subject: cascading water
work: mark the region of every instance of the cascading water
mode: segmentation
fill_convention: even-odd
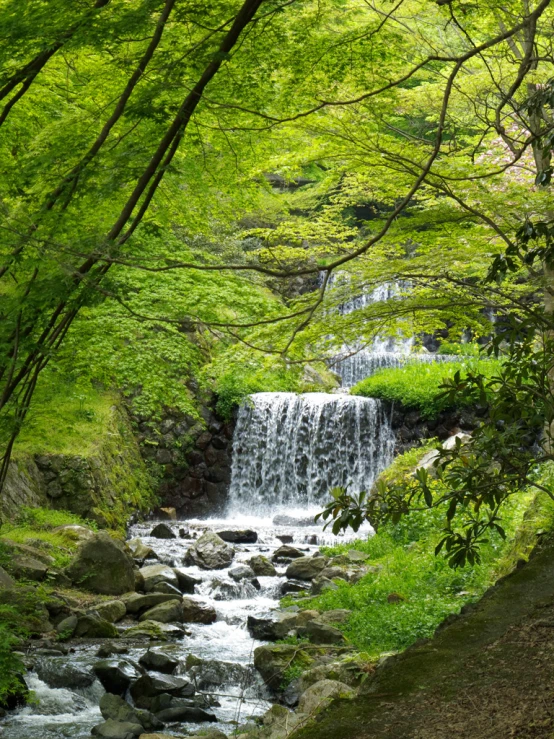
[[[394,437],[381,402],[375,399],[352,396],[317,393],[298,395],[291,393],[258,393],[251,396],[240,408],[235,435],[229,505],[229,512],[247,509],[269,510],[319,507],[334,486],[343,486],[354,492],[369,490],[377,475],[392,461]]]
[[[431,363],[438,362],[457,361],[457,356],[428,353],[412,353],[414,338],[398,335],[386,337],[377,336],[368,348],[358,343],[344,346],[342,352],[331,362],[331,367],[341,378],[341,385],[346,388],[351,387],[379,370],[404,366],[408,362]],[[377,302],[385,302],[395,298],[406,287],[406,283],[386,283],[368,292],[365,292],[340,304],[336,310],[340,315],[348,315]],[[332,277],[328,285],[332,289],[337,285],[337,279]],[[340,273],[339,281],[349,279]]]

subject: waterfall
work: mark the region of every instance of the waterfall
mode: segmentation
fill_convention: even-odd
[[[229,511],[270,511],[281,508],[307,508],[321,505],[333,487],[342,486],[353,492],[369,490],[378,474],[393,460],[394,436],[380,400],[355,396],[314,393],[299,395],[292,393],[258,393],[249,397],[240,407],[234,438],[232,471],[229,498]]]
[[[451,355],[442,355],[431,353],[412,353],[414,338],[398,334],[397,336],[375,337],[369,348],[357,343],[342,346],[342,351],[330,363],[333,370],[340,376],[342,387],[349,388],[380,370],[404,366],[408,362],[432,363],[436,362],[459,361],[459,357]],[[406,283],[385,283],[370,291],[351,298],[339,305],[336,309],[339,314],[346,315],[362,309],[374,303],[391,300],[407,287]],[[335,278],[333,274],[328,286],[332,289],[342,282],[349,282],[348,276],[340,272]]]

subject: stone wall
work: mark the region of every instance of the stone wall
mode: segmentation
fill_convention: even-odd
[[[92,452],[86,454],[15,454],[11,463],[0,506],[0,516],[11,521],[24,506],[38,506],[70,511],[84,518],[94,520],[101,525],[113,527],[123,526],[130,515],[136,511],[148,512],[155,502],[151,479],[143,461],[126,412],[122,407],[114,405],[111,409],[104,435],[97,441]]]
[[[142,454],[159,483],[157,489],[163,507],[175,507],[179,517],[196,516],[221,513],[225,507],[231,472],[231,446],[234,427],[234,422],[225,422],[213,411],[213,397],[204,398],[200,406],[200,417],[196,418],[170,409],[165,409],[162,421],[155,423],[148,419],[135,417]]]

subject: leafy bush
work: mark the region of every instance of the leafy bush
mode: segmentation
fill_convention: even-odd
[[[441,387],[445,379],[453,377],[459,371],[462,377],[477,367],[486,376],[493,376],[500,366],[497,360],[469,360],[459,363],[441,363],[431,364],[411,363],[401,368],[385,369],[362,381],[352,388],[352,394],[382,399],[386,401],[400,403],[406,410],[419,410],[425,419],[435,419],[440,412],[453,406],[443,393]],[[468,406],[474,404],[478,398],[473,394],[469,394],[458,402],[458,406]]]
[[[13,651],[18,641],[16,636],[6,623],[0,622],[0,705],[5,704],[8,698],[13,695],[21,693],[23,687],[21,682],[20,675],[25,672],[24,666],[19,658]],[[17,613],[14,609],[10,609],[12,618],[17,618]],[[2,611],[6,611],[8,607],[0,606],[0,620],[2,617]]]

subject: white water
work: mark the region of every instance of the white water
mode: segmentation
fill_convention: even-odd
[[[299,395],[292,393],[256,393],[241,405],[235,431],[229,505],[230,514],[246,510],[257,512],[285,510],[292,508],[320,508],[333,487],[342,486],[354,492],[369,490],[377,475],[392,461],[394,437],[381,402],[374,399],[345,395],[314,393]]]

